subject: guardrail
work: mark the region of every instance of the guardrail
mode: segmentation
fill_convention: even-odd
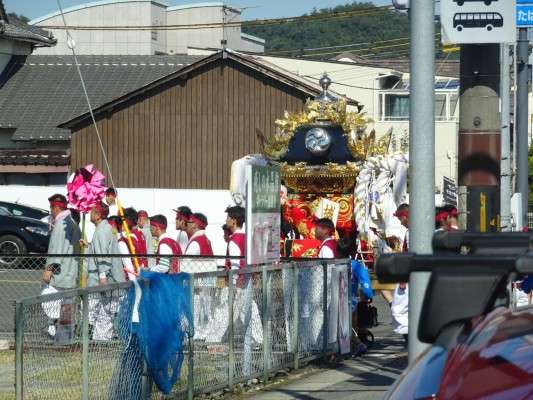
[[[82,398],[139,399],[191,398],[195,395],[227,387],[231,390],[235,384],[259,376],[268,381],[269,373],[287,367],[297,368],[302,361],[326,356],[338,349],[338,334],[330,332],[331,275],[334,267],[346,264],[347,260],[329,260],[325,261],[306,261],[229,271],[220,270],[183,275],[190,279],[190,295],[195,334],[183,343],[185,360],[179,378],[168,395],[163,395],[151,382],[145,365],[139,362],[140,352],[131,349],[133,335],[124,336],[123,332],[128,331],[127,322],[121,315],[121,309],[126,309],[128,291],[132,291],[132,282],[72,290],[18,300],[16,304],[16,399],[78,398]],[[114,320],[111,338],[97,341],[90,325],[90,312],[95,302],[100,302],[119,317]]]

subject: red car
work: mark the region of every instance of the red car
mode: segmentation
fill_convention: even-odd
[[[533,306],[512,309],[499,307],[483,317],[472,318],[472,324],[466,324],[460,328],[453,328],[442,333],[436,343],[425,351],[410,364],[389,390],[384,399],[507,399],[525,400],[533,398]]]
[[[533,305],[512,309],[508,308],[510,282],[520,277],[533,274],[533,257],[529,250],[533,248],[533,233],[473,234],[455,231],[433,236],[433,255],[420,255],[409,253],[382,255],[376,267],[377,278],[386,284],[395,281],[406,282],[413,271],[431,272],[422,306],[417,336],[421,342],[429,344],[427,349],[416,358],[393,384],[383,399],[393,400],[430,399],[455,400],[503,399],[524,400],[533,399]],[[466,255],[458,252],[465,246],[469,247]]]

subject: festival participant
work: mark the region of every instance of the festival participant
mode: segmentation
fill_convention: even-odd
[[[137,254],[142,255],[146,254],[146,244],[144,235],[137,227],[138,214],[134,208],[129,207],[123,210],[124,216],[124,220],[130,233],[131,247],[127,237],[127,234],[122,224],[119,227],[119,231],[120,235],[118,240],[120,253],[123,254]],[[137,264],[133,258],[128,257],[122,259],[124,267],[125,276],[126,280],[135,280],[140,269],[148,269],[148,263],[146,257],[140,257],[136,258]],[[131,245],[134,248],[132,253]]]
[[[442,231],[447,230],[447,224],[448,212],[441,207],[436,206],[435,209],[435,218],[434,216],[435,224],[435,231]]]
[[[226,222],[226,226],[230,229],[232,233],[229,239],[227,250],[227,255],[235,257],[245,255],[245,232],[244,228],[245,216],[245,212],[244,208],[237,206],[233,206],[226,209],[227,217]],[[225,268],[226,270],[244,268],[245,266],[244,260],[227,259]],[[244,275],[240,275],[242,278]]]
[[[395,332],[401,334],[404,338],[406,346],[408,343],[408,285],[405,281],[397,284],[393,296],[393,300],[391,306],[392,325]],[[409,205],[404,203],[399,206],[394,214],[399,219],[401,224],[407,229],[403,243],[403,252],[407,252],[409,249]]]
[[[121,218],[115,215],[110,215],[107,219],[108,222],[112,229],[114,237],[118,239],[120,230],[121,222]]]
[[[251,293],[254,289],[252,284],[253,278],[253,274],[239,274],[236,280],[236,290],[234,302],[234,315],[238,316],[241,322],[246,325],[246,315],[250,314],[249,325],[245,327],[245,332],[249,331],[253,341],[258,345],[263,342],[263,337],[258,306]],[[227,255],[232,257],[245,256],[245,231],[244,227],[245,219],[245,209],[239,206],[233,206],[226,209],[227,216],[226,221],[227,227],[231,230],[232,234],[229,239],[227,250]],[[225,270],[246,268],[245,261],[242,259],[226,259]]]
[[[186,225],[186,232],[189,238],[189,242],[185,251],[185,255],[213,255],[213,252],[210,240],[207,237],[205,233],[205,229],[208,223],[205,215],[201,213],[192,213]]]
[[[110,187],[106,189],[105,194],[105,201],[109,209],[109,216],[118,216],[119,212],[118,205],[116,201],[117,196],[117,192],[115,188],[111,187]]]
[[[340,238],[337,244],[337,249],[339,257],[344,258],[350,258],[352,283],[352,326],[355,333],[352,338],[352,341],[355,345],[354,353],[351,355],[354,357],[364,354],[366,351],[366,347],[359,338],[360,334],[357,323],[357,314],[356,309],[359,302],[367,304],[371,303],[373,299],[373,293],[369,274],[367,269],[363,264],[358,261],[353,259],[356,249],[356,245],[354,241],[346,238]],[[365,334],[365,332],[361,332],[361,334]]]
[[[446,204],[442,207],[445,209],[449,212],[447,223],[448,223],[448,229],[451,230],[457,230],[458,228],[458,214],[456,206],[452,204]]]
[[[147,243],[147,254],[154,254],[155,246],[153,246],[153,238],[150,232],[150,222],[148,214],[145,210],[139,210],[138,213],[137,225],[143,234],[145,238],[145,242]]]
[[[48,250],[49,255],[46,261],[46,266],[42,274],[43,286],[42,285],[43,293],[49,293],[76,288],[77,284],[79,269],[79,258],[65,257],[59,256],[63,254],[67,255],[80,254],[80,245],[81,233],[78,224],[71,218],[71,214],[68,208],[67,200],[65,196],[60,194],[56,194],[48,198],[49,199],[51,216],[54,222],[50,238]],[[43,302],[43,308],[50,319],[49,322],[48,333],[53,336],[56,330],[55,324],[59,316],[59,304],[49,304]]]
[[[228,243],[232,232],[231,231],[227,226],[228,225],[224,224],[222,226],[223,234],[223,238],[226,244],[227,243]]]
[[[334,237],[335,227],[331,219],[327,218],[321,218],[316,221],[315,235],[316,239],[321,240],[322,244],[319,250],[318,258],[338,258],[337,247],[337,241]]]
[[[86,285],[89,287],[125,281],[121,260],[117,258],[106,257],[106,255],[119,253],[118,242],[113,234],[111,226],[106,219],[109,212],[108,206],[103,202],[98,202],[92,209],[90,215],[90,220],[96,227],[90,244],[84,239],[80,239],[80,243],[84,246],[88,248],[86,261],[84,264],[83,272],[87,277]],[[89,300],[89,324],[93,326],[92,333],[92,339],[99,340],[108,340],[112,339],[114,314],[116,311],[118,304],[111,296],[101,296],[98,294]]]
[[[150,228],[152,236],[158,239],[158,245],[156,254],[163,255],[181,255],[182,253],[181,249],[178,243],[173,239],[171,235],[166,232],[167,226],[167,218],[160,214],[150,217]],[[151,271],[163,273],[179,273],[179,260],[175,258],[164,257],[166,258],[156,258],[156,265],[150,268]]]
[[[180,246],[183,252],[188,245],[189,237],[187,233],[187,223],[192,213],[191,209],[187,206],[181,206],[174,210],[176,214],[175,222],[178,233],[176,240]]]
[[[315,230],[316,226],[313,220],[304,214],[299,208],[289,204],[287,195],[284,193],[282,193],[280,202],[282,207],[288,207],[289,214],[296,231],[300,234],[303,239],[307,239],[316,238]]]

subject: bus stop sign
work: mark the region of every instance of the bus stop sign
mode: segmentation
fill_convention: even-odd
[[[514,43],[516,39],[516,0],[441,0],[441,15],[442,37],[443,43],[452,43],[456,44],[465,43]]]

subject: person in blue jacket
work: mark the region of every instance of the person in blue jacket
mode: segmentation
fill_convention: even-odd
[[[367,269],[363,264],[358,261],[353,259],[356,249],[356,242],[347,238],[342,238],[338,240],[337,246],[337,250],[339,258],[350,258],[351,265],[352,287],[352,325],[355,333],[357,332],[357,324],[356,311],[357,303],[360,302],[371,303],[373,299],[373,292],[371,286],[370,277]],[[366,351],[366,347],[355,334],[353,339],[353,342],[356,347],[353,356],[363,355]],[[361,288],[361,298],[359,287]]]
[[[521,289],[527,294],[529,294],[533,288],[533,275],[526,275],[522,281],[521,284]]]

